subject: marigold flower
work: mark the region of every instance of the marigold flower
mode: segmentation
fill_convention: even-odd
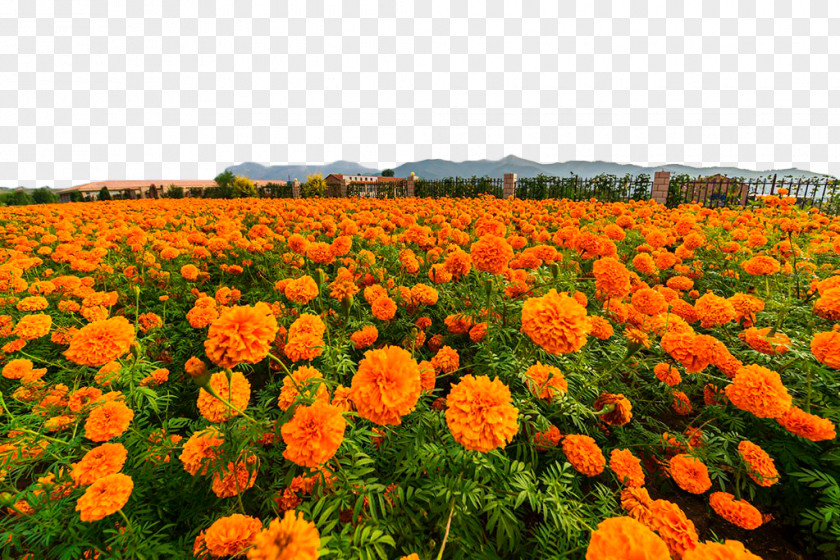
[[[534,443],[538,450],[544,450],[556,448],[563,437],[559,430],[556,426],[552,425],[549,429],[541,432],[536,432],[534,435]]]
[[[585,308],[565,293],[558,294],[553,288],[545,295],[539,298],[528,299],[524,304],[522,310],[522,331],[526,333],[532,341],[540,346],[551,355],[565,354],[578,351],[586,342],[589,325]]]
[[[778,418],[784,415],[791,407],[792,399],[784,386],[778,373],[758,365],[749,365],[740,369],[731,383],[725,390],[726,395],[734,405],[740,409],[751,413],[760,418]]]
[[[230,403],[232,407],[207,391],[203,387],[199,391],[197,405],[202,416],[209,421],[218,423],[226,421],[240,414],[248,405],[250,398],[250,384],[241,372],[230,372],[230,379],[227,372],[217,372],[210,377],[209,385],[219,397]]]
[[[736,500],[732,494],[724,492],[715,492],[710,495],[709,502],[713,510],[724,519],[744,529],[753,530],[757,528],[764,522],[761,514],[754,506],[743,500]]]
[[[221,453],[220,447],[224,442],[222,435],[215,427],[196,432],[185,442],[180,458],[183,464],[184,470],[192,475],[200,474],[205,475],[212,464],[217,460]]]
[[[458,369],[460,361],[458,352],[449,346],[444,346],[440,348],[432,359],[431,362],[436,371],[446,374],[453,373]]]
[[[648,288],[642,288],[635,291],[631,299],[633,307],[642,314],[651,315],[656,315],[667,310],[668,303],[663,296],[655,290]]]
[[[125,463],[127,456],[127,451],[123,445],[118,443],[105,443],[88,451],[80,461],[74,464],[70,474],[76,485],[89,485],[101,478],[120,471]]]
[[[665,500],[652,500],[644,488],[625,487],[621,493],[621,507],[634,519],[640,522],[650,529],[658,532],[665,543],[671,555],[679,559],[687,552],[697,546],[698,540],[698,534],[693,523],[675,503]]]
[[[123,317],[115,317],[108,319],[91,323],[80,329],[71,340],[69,348],[64,352],[65,357],[76,364],[97,367],[103,366],[127,353],[135,339],[135,328]]]
[[[827,366],[836,369],[840,369],[840,332],[836,331],[828,331],[824,332],[816,333],[811,340],[810,347],[813,355],[818,361]]]
[[[779,481],[779,474],[775,466],[772,458],[759,446],[747,440],[739,442],[738,449],[739,454],[748,467],[748,474],[758,485],[768,487]]]
[[[607,340],[614,334],[614,330],[611,324],[604,318],[597,316],[588,316],[589,328],[589,334],[594,337],[600,340]]]
[[[674,367],[666,363],[663,362],[656,365],[653,370],[656,377],[662,382],[673,387],[680,383],[682,379],[677,368]]]
[[[278,398],[278,405],[281,410],[287,410],[295,401],[300,394],[302,389],[305,396],[319,400],[329,401],[329,394],[320,372],[315,368],[308,366],[303,366],[298,368],[290,375],[284,377],[280,395]]]
[[[229,463],[219,472],[214,473],[211,489],[216,496],[220,498],[225,498],[238,495],[254,486],[258,472],[258,460],[256,456],[247,454],[235,461]]]
[[[594,402],[593,407],[599,414],[600,419],[607,424],[615,426],[622,426],[630,422],[632,418],[632,406],[629,400],[622,394],[603,393]],[[606,409],[608,411],[600,413]]]
[[[512,405],[512,400],[509,388],[497,379],[490,380],[487,376],[475,376],[467,374],[463,376],[459,383],[453,385],[446,400],[446,421],[454,439],[466,449],[486,452],[509,443],[518,430],[518,409]]]
[[[840,287],[834,287],[821,292],[821,296],[816,301],[814,307],[814,313],[818,316],[831,321],[840,321]]]
[[[496,275],[501,274],[507,267],[514,255],[513,250],[509,243],[502,237],[490,234],[487,234],[480,237],[478,241],[472,244],[470,250],[470,256],[472,263],[477,270]]]
[[[601,450],[596,443],[590,436],[571,434],[565,436],[562,443],[563,450],[570,464],[579,472],[587,476],[596,476],[602,473],[605,466],[606,460]]]
[[[592,533],[586,553],[586,560],[607,560],[623,558],[637,560],[670,560],[671,556],[667,547],[662,539],[641,523],[629,517],[614,517],[602,521]]]
[[[372,304],[372,312],[375,318],[382,321],[387,321],[393,318],[396,314],[397,306],[393,299],[387,296],[383,296],[376,299]]]
[[[243,554],[261,530],[262,526],[259,519],[241,514],[232,514],[232,515],[220,518],[211,525],[204,534],[204,544],[209,554],[216,558],[224,558]]]
[[[359,330],[353,332],[350,336],[351,341],[353,342],[356,349],[360,350],[368,347],[375,343],[378,338],[378,329],[374,326],[368,325]]]
[[[401,423],[400,417],[413,411],[421,392],[419,367],[417,363],[406,350],[395,346],[386,346],[385,348],[366,352],[351,383],[351,398],[360,416],[380,425],[397,425]]]
[[[672,478],[681,489],[694,494],[700,494],[704,493],[711,488],[711,480],[710,480],[707,467],[701,461],[696,458],[686,454],[679,454],[672,457],[669,462],[669,472]]]
[[[297,405],[292,419],[284,424],[281,429],[281,434],[286,445],[283,456],[298,465],[306,467],[317,467],[325,463],[333,457],[343,440],[346,423],[339,408],[320,400],[309,406]]]
[[[725,540],[724,543],[706,542],[708,543],[698,543],[695,549],[686,552],[682,560],[762,560],[760,556],[753,554],[748,550],[744,546],[741,542],[732,540]]]
[[[286,511],[282,519],[277,518],[271,521],[268,527],[260,532],[252,539],[254,547],[247,551],[247,559],[252,560],[314,560],[319,557],[320,535],[314,524],[305,520],[302,513],[297,513],[293,511]]]
[[[726,299],[711,293],[707,293],[698,299],[694,306],[700,320],[702,328],[708,328],[724,324],[735,319],[737,314],[733,305],[730,301]]]
[[[525,373],[526,383],[531,393],[538,398],[549,400],[568,391],[568,383],[559,368],[552,366],[544,365],[538,361],[535,365],[530,366]]]
[[[596,290],[608,298],[616,298],[621,299],[631,291],[630,276],[630,272],[623,264],[614,258],[610,257],[605,257],[597,260],[593,264],[593,274],[595,277],[595,286]]]
[[[752,327],[738,334],[739,338],[746,342],[753,350],[769,355],[780,355],[788,352],[791,347],[791,343],[790,339],[787,335],[778,332],[770,336],[770,328],[759,329]]]
[[[781,426],[790,432],[800,437],[813,441],[820,441],[831,440],[836,437],[836,429],[834,425],[831,421],[809,413],[802,410],[796,406],[792,406],[786,413],[776,419]]]
[[[758,255],[741,263],[741,266],[745,272],[751,275],[758,276],[765,276],[775,274],[779,272],[781,268],[780,262],[770,256]]]
[[[270,306],[262,302],[252,306],[235,306],[221,314],[219,318],[211,324],[204,346],[209,359],[220,367],[232,368],[241,363],[257,363],[266,357],[279,328]]]
[[[645,476],[641,466],[641,461],[633,455],[629,449],[613,449],[610,454],[609,467],[623,485],[634,487],[642,487],[645,483]]]
[[[318,286],[312,277],[308,275],[292,280],[286,284],[284,292],[285,296],[292,302],[304,305],[308,303],[317,297],[319,293]]]
[[[85,424],[85,436],[92,441],[100,442],[104,442],[119,436],[125,432],[134,416],[134,412],[121,401],[109,401],[98,405],[92,410]]]
[[[33,364],[31,360],[27,359],[15,359],[8,362],[2,369],[2,376],[8,379],[21,379],[28,375],[33,369]]]
[[[52,316],[45,314],[32,314],[21,317],[14,330],[14,334],[24,341],[33,340],[46,336],[49,332],[52,324]]]
[[[78,500],[75,509],[80,512],[80,519],[84,522],[97,521],[120,510],[128,500],[133,489],[133,481],[131,477],[121,473],[114,473],[99,479],[92,483]]]

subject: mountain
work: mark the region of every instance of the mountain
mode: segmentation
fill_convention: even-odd
[[[340,174],[352,174],[379,175],[379,170],[364,167],[357,163],[342,160],[323,165],[279,165],[265,166],[259,163],[247,162],[229,167],[225,169],[237,175],[246,176],[253,180],[286,180],[296,178],[303,182],[307,176],[316,173],[320,173],[325,177],[331,173]]]
[[[483,176],[500,177],[506,172],[516,173],[520,177],[533,177],[541,173],[550,176],[562,176],[577,175],[581,177],[590,177],[604,173],[622,176],[626,174],[637,175],[643,173],[652,174],[657,171],[669,171],[673,174],[682,174],[707,176],[718,174],[750,178],[771,176],[775,173],[781,176],[791,175],[797,177],[819,177],[823,174],[793,168],[761,171],[757,171],[731,167],[697,167],[675,164],[669,164],[658,166],[645,166],[598,161],[573,161],[542,164],[511,155],[499,160],[478,160],[458,162],[436,159],[432,159],[403,164],[393,169],[396,176],[406,176],[413,171],[417,176],[429,179],[436,179],[455,176],[467,177],[474,176]]]

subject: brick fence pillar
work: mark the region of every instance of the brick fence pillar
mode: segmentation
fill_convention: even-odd
[[[504,198],[515,197],[516,186],[517,180],[517,175],[514,173],[504,173],[504,179],[503,194]]]
[[[415,175],[412,171],[406,181],[406,197],[415,197]]]
[[[657,171],[654,175],[654,180],[652,190],[652,199],[658,203],[665,204],[667,199],[670,182],[670,172],[662,171]]]
[[[292,182],[292,197],[296,199],[301,197],[300,196],[300,183],[299,181],[296,177]]]

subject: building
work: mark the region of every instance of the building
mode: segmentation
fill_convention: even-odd
[[[402,177],[388,177],[369,175],[356,175],[330,174],[325,179],[328,196],[345,196],[347,191],[347,187],[353,184],[357,189],[358,196],[369,197],[375,197],[377,193],[377,187],[386,184],[401,183],[407,180]]]
[[[152,181],[146,180],[134,181],[105,181],[89,183],[72,187],[58,191],[60,202],[70,202],[72,193],[78,193],[84,198],[96,198],[103,187],[107,188],[113,198],[118,199],[128,199],[157,198],[162,196],[173,186],[183,188],[185,197],[200,196],[205,189],[218,186],[214,180],[174,180],[170,181],[162,180]],[[253,181],[258,190],[269,184],[277,184],[283,186],[287,183],[281,180],[271,181],[264,181]]]

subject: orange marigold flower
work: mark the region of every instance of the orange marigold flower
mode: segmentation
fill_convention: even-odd
[[[780,355],[789,351],[791,347],[791,343],[790,339],[787,335],[778,332],[770,336],[770,328],[759,329],[752,327],[738,334],[739,338],[744,341],[754,350],[769,355]]]
[[[218,319],[211,324],[204,345],[208,358],[222,368],[232,368],[241,363],[257,363],[266,357],[274,340],[279,328],[270,306],[263,301],[253,306],[235,306],[222,313]]]
[[[104,442],[119,436],[125,432],[134,416],[134,412],[122,402],[118,401],[109,401],[95,407],[91,412],[85,424],[85,436],[92,441],[100,442]]]
[[[539,398],[549,400],[568,391],[568,383],[559,368],[552,366],[545,365],[538,361],[535,365],[530,366],[525,373],[527,387],[533,395]]]
[[[509,443],[518,430],[518,409],[512,405],[510,389],[497,378],[492,380],[486,376],[474,376],[469,374],[463,376],[459,383],[452,386],[446,401],[446,422],[455,440],[466,449],[486,452]]]
[[[306,333],[294,336],[289,336],[288,341],[283,349],[285,355],[293,361],[307,360],[311,360],[319,356],[323,353],[323,339]]]
[[[218,423],[226,421],[240,414],[248,405],[250,398],[250,384],[241,372],[230,372],[230,379],[227,372],[217,372],[210,377],[209,386],[224,400],[230,402],[231,406],[212,395],[202,387],[199,391],[197,405],[202,416],[209,421]]]
[[[713,510],[724,519],[744,529],[753,530],[757,528],[764,522],[761,514],[754,506],[743,500],[736,500],[732,494],[724,492],[715,492],[710,495],[709,502]]]
[[[600,419],[607,424],[615,426],[622,426],[630,422],[632,418],[632,406],[629,400],[622,394],[603,393],[594,402],[593,407],[599,414]]]
[[[678,370],[675,367],[663,362],[656,365],[653,370],[656,377],[662,382],[673,387],[680,383],[682,379]]]
[[[191,264],[187,264],[180,268],[180,273],[182,277],[189,281],[193,281],[197,280],[199,274],[199,270],[196,266]]]
[[[97,521],[120,510],[128,500],[133,489],[133,481],[131,477],[121,473],[114,473],[99,479],[92,483],[78,500],[75,509],[80,512],[80,519],[84,522]]]
[[[76,485],[89,485],[101,478],[120,471],[125,463],[127,456],[127,451],[123,445],[118,443],[105,443],[88,451],[80,461],[74,464],[70,474]]]
[[[444,346],[440,348],[432,359],[431,362],[436,371],[447,374],[452,373],[458,369],[460,362],[458,352],[449,346]]]
[[[252,455],[246,455],[233,462],[231,462],[219,472],[214,473],[211,489],[216,496],[220,498],[225,498],[235,496],[254,486],[258,472],[258,460],[256,456]]]
[[[547,294],[541,297],[528,299],[524,304],[522,310],[522,331],[526,333],[532,341],[540,346],[551,355],[565,354],[578,351],[586,342],[589,325],[585,308],[565,293],[558,293],[552,288]]]
[[[562,435],[556,426],[552,425],[549,429],[541,432],[536,432],[534,435],[534,442],[538,450],[545,450],[553,448],[556,448],[563,436]]]
[[[339,408],[343,412],[347,412],[353,410],[353,405],[350,394],[350,389],[342,385],[339,385],[334,389],[331,404]]]
[[[185,363],[184,368],[185,372],[193,378],[199,378],[207,372],[206,364],[200,359],[196,357],[190,357]]]
[[[836,369],[840,369],[840,332],[836,331],[829,331],[816,333],[811,340],[810,347],[813,355],[818,361],[827,366]]]
[[[409,352],[396,346],[386,346],[385,348],[367,351],[359,364],[358,369],[351,382],[351,398],[360,416],[381,425],[400,425],[402,416],[413,410],[419,398],[421,390],[420,381],[420,368]]]
[[[184,470],[192,475],[200,474],[205,475],[212,464],[217,460],[221,453],[220,447],[224,442],[222,435],[215,427],[196,432],[185,442],[180,458],[183,464]]]
[[[751,275],[758,276],[764,276],[778,273],[781,269],[780,262],[770,256],[758,255],[741,263],[741,266],[745,272]]]
[[[655,290],[648,288],[642,288],[635,291],[631,299],[632,304],[635,309],[641,313],[648,315],[656,315],[667,310],[667,302],[663,296]]]
[[[630,271],[620,262],[612,257],[604,257],[594,262],[592,271],[595,277],[595,286],[596,290],[608,298],[616,298],[621,299],[631,291],[630,276]]]
[[[308,275],[292,280],[286,284],[284,291],[285,296],[292,302],[304,305],[308,303],[317,297],[319,293],[318,286],[312,277]]]
[[[471,329],[470,327],[469,334],[470,339],[474,342],[479,342],[484,339],[487,333],[488,323],[486,322],[476,323]]]
[[[682,391],[672,391],[672,408],[678,415],[687,415],[691,413],[693,409],[687,395]]]
[[[772,458],[759,446],[747,440],[739,442],[738,449],[739,454],[748,467],[748,474],[758,485],[768,487],[779,481],[779,473],[775,466]]]
[[[393,299],[388,296],[383,296],[376,299],[371,306],[374,317],[382,321],[387,321],[393,318],[396,314],[397,306]]]
[[[641,466],[641,461],[633,455],[629,449],[613,449],[610,454],[610,458],[609,467],[617,477],[624,485],[634,487],[642,487],[645,483],[645,476]]]
[[[792,406],[786,413],[776,419],[779,424],[788,431],[800,437],[813,441],[833,440],[836,436],[836,430],[835,426],[831,421],[809,413],[802,410],[796,406]]]
[[[834,287],[821,292],[821,297],[816,300],[814,308],[814,313],[820,317],[832,321],[840,321],[840,287]]]
[[[232,514],[232,515],[220,518],[211,525],[204,534],[204,545],[211,556],[218,558],[226,558],[232,556],[239,556],[244,553],[261,530],[262,525],[259,519],[241,514]]]
[[[602,473],[604,469],[606,461],[604,455],[594,440],[590,436],[571,434],[564,437],[562,444],[563,450],[570,464],[579,472],[587,476],[596,476]]]
[[[747,550],[741,542],[732,540],[725,540],[724,543],[706,542],[708,543],[698,543],[695,549],[686,552],[682,560],[762,560],[761,557],[754,554]]]
[[[247,559],[252,560],[314,560],[319,557],[320,535],[314,524],[305,520],[302,513],[291,511],[286,511],[282,519],[277,518],[271,521],[268,527],[260,532],[252,539],[253,547],[247,551]]]
[[[735,319],[737,314],[733,305],[729,300],[711,293],[707,293],[698,299],[694,306],[700,320],[702,328],[709,328],[715,326],[724,324]]]
[[[312,406],[297,405],[292,419],[284,424],[281,429],[282,437],[287,446],[283,453],[284,457],[298,465],[306,467],[317,467],[325,463],[333,457],[343,440],[346,423],[339,408],[322,401],[316,401]]]
[[[778,418],[784,415],[790,408],[792,404],[792,399],[782,382],[778,373],[758,365],[749,365],[739,369],[731,384],[725,388],[726,395],[734,405],[740,409],[751,413],[760,418]]]
[[[52,316],[45,314],[31,314],[21,317],[14,330],[14,334],[24,341],[37,339],[47,335],[52,324]]]
[[[696,458],[686,454],[679,454],[672,457],[669,462],[669,472],[672,478],[681,489],[694,494],[702,494],[711,488],[711,480],[710,480],[707,467],[701,461]]]
[[[320,339],[326,331],[326,326],[320,317],[313,314],[306,313],[299,316],[288,329],[288,337],[290,339],[306,335],[310,335]]]
[[[509,243],[502,237],[490,234],[487,234],[480,237],[478,241],[472,244],[470,250],[470,257],[475,268],[480,271],[496,275],[501,274],[507,267],[514,255],[513,250]]]
[[[2,376],[9,379],[21,379],[28,375],[33,369],[33,364],[31,360],[27,359],[15,359],[8,362],[2,369]]]
[[[643,524],[629,517],[615,517],[603,520],[592,534],[586,553],[586,560],[603,560],[622,559],[645,560],[670,560],[671,556],[667,547],[663,540]]]
[[[278,405],[280,409],[285,411],[293,404],[302,391],[306,397],[321,400],[329,401],[329,394],[320,371],[310,366],[303,366],[298,368],[290,375],[284,377],[280,395],[278,398]]]
[[[375,343],[378,337],[378,331],[376,327],[368,325],[359,330],[353,332],[350,336],[351,341],[353,342],[356,349],[360,350],[368,347]]]
[[[76,364],[96,367],[103,366],[127,353],[135,339],[135,328],[123,317],[115,317],[108,319],[91,323],[80,329],[71,340],[69,348],[64,352],[65,357]]]
[[[601,340],[607,340],[614,334],[614,330],[611,324],[604,318],[597,316],[588,316],[589,328],[589,334],[592,336]]]

